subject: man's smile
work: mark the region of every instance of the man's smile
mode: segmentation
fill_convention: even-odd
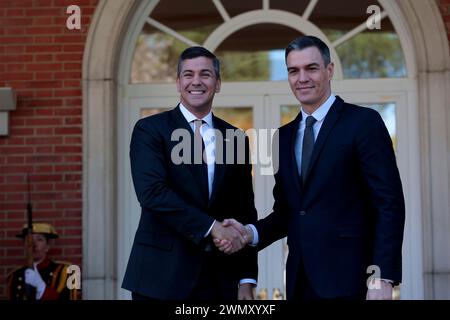
[[[194,95],[200,95],[205,93],[205,91],[203,90],[188,90],[189,94]]]

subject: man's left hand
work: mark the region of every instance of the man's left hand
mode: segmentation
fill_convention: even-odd
[[[367,292],[366,299],[367,300],[392,300],[393,288],[392,284],[387,281],[380,279],[373,279],[371,283],[372,288],[369,288]]]
[[[250,283],[244,283],[239,285],[238,294],[238,300],[254,300],[254,298],[253,289],[254,285]]]

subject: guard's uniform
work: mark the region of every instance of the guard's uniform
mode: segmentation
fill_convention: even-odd
[[[74,289],[69,289],[67,281],[70,274],[67,273],[70,263],[50,260],[45,254],[42,261],[37,266],[37,270],[42,280],[39,279],[40,283],[44,282],[45,289],[38,299],[43,300],[77,300],[81,298],[81,294],[80,290]],[[27,300],[25,277],[26,265],[11,272],[7,277],[8,283],[8,296],[10,300]],[[58,234],[53,226],[47,223],[32,223],[32,233],[44,235],[48,244],[49,239],[54,239],[58,238]],[[21,233],[15,236],[23,239],[27,236],[28,232],[27,225],[24,225]],[[70,281],[69,286],[73,283]],[[33,286],[31,287],[35,290]]]
[[[46,257],[41,263],[36,266],[42,278],[46,285],[46,288],[42,297],[41,300],[76,300],[80,299],[80,291],[75,289],[69,290],[67,284],[68,275],[67,270],[70,264],[64,262],[54,261]],[[8,275],[8,295],[10,300],[26,300],[24,274],[26,267],[22,267],[15,270]]]

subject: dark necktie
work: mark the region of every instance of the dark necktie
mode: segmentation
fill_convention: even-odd
[[[302,153],[301,168],[301,174],[303,183],[305,182],[308,172],[307,172],[310,162],[311,156],[313,151],[314,143],[314,136],[313,125],[317,120],[312,116],[308,116],[306,119],[306,124],[303,139]]]
[[[200,179],[202,183],[202,187],[208,198],[209,198],[208,170],[207,166],[205,149],[205,145],[200,130],[202,126],[205,122],[204,120],[197,119],[193,120],[194,126],[194,165],[201,165],[201,177]]]

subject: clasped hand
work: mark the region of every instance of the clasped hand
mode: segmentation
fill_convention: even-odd
[[[215,223],[211,232],[212,238],[213,236],[214,243],[219,250],[227,254],[231,254],[236,252],[240,250],[253,240],[253,236],[252,232],[249,227],[243,225],[235,219],[225,219],[222,223],[218,222]]]

